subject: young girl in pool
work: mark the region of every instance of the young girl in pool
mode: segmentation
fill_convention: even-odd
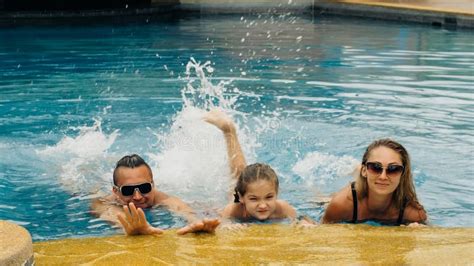
[[[205,115],[204,120],[214,125],[221,130],[224,134],[226,142],[230,168],[233,178],[237,179],[234,196],[234,201],[226,206],[222,213],[222,218],[236,219],[242,221],[249,221],[255,219],[262,221],[270,219],[282,219],[289,218],[293,220],[296,218],[296,212],[294,208],[285,201],[277,199],[279,187],[279,183],[278,178],[274,170],[268,165],[260,163],[251,164],[247,166],[238,140],[235,126],[231,119],[219,109],[213,109]]]
[[[363,156],[356,180],[334,195],[325,211],[322,219],[322,223],[336,223],[340,222],[359,223],[369,220],[378,221],[383,224],[401,225],[406,224],[413,226],[426,222],[427,215],[422,205],[418,202],[413,181],[411,166],[409,155],[405,148],[400,144],[390,139],[381,139],[375,141],[368,146]]]

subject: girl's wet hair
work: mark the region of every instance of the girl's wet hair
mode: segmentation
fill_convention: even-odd
[[[239,202],[239,194],[244,196],[247,190],[248,185],[252,183],[261,180],[271,181],[275,185],[275,189],[278,194],[279,184],[278,178],[275,172],[269,165],[260,163],[256,163],[246,166],[240,175],[237,181],[236,188],[235,186],[234,200],[235,204]]]
[[[422,208],[421,204],[419,204],[416,193],[414,184],[411,166],[410,157],[406,149],[399,143],[389,138],[376,140],[369,145],[363,155],[362,162],[363,168],[374,148],[383,147],[389,148],[398,153],[404,167],[404,170],[400,178],[400,182],[392,196],[392,200],[395,206],[400,209],[405,203],[409,203],[415,207]],[[360,198],[364,198],[368,196],[368,187],[366,177],[362,176],[362,168],[356,181],[358,194]]]

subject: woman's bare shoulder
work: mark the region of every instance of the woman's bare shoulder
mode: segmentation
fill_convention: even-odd
[[[416,203],[411,203],[406,206],[404,214],[404,220],[411,223],[414,222],[422,223],[426,223],[427,219],[427,214],[423,207],[418,203],[414,202]]]
[[[353,207],[353,203],[351,190],[350,186],[347,186],[342,189],[334,194],[325,211],[322,221],[324,223],[335,223],[350,220],[352,217]]]

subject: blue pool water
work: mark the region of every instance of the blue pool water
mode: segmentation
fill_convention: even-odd
[[[113,165],[122,155],[140,153],[152,164],[159,189],[181,197],[195,208],[201,216],[212,216],[227,203],[226,192],[229,186],[223,142],[219,132],[199,119],[206,102],[196,96],[202,96],[223,107],[238,121],[239,133],[249,162],[264,161],[275,167],[281,179],[281,198],[288,200],[300,211],[318,220],[322,212],[321,201],[351,180],[349,173],[371,140],[382,137],[392,137],[404,144],[412,155],[417,193],[434,226],[473,227],[474,200],[473,195],[474,104],[473,83],[474,56],[473,31],[452,31],[420,25],[324,17],[261,14],[257,15],[187,17],[153,24],[2,28],[0,34],[0,218],[26,226],[35,241],[60,238],[117,234],[118,230],[88,214],[90,199],[109,192]],[[183,220],[159,208],[146,214],[154,225],[166,228],[182,226]],[[186,67],[192,58],[201,63],[212,62],[200,78],[192,67],[187,75]]]

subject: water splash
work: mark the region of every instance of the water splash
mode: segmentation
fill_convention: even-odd
[[[192,58],[186,67],[187,84],[182,90],[183,109],[174,116],[169,131],[156,134],[158,140],[160,152],[147,155],[152,159],[153,168],[157,169],[155,173],[157,184],[164,186],[166,191],[171,191],[175,194],[192,201],[203,201],[207,200],[219,202],[223,202],[232,183],[227,157],[226,146],[222,132],[214,126],[209,124],[203,120],[204,113],[213,108],[220,108],[235,120],[240,140],[247,158],[252,158],[252,152],[255,148],[255,137],[249,135],[247,130],[242,129],[239,124],[247,122],[247,115],[236,110],[235,104],[240,95],[235,89],[228,93],[226,87],[232,81],[221,81],[216,85],[212,84],[206,76],[214,72],[209,61],[201,64]]]
[[[79,130],[79,134],[75,137],[64,136],[56,145],[37,150],[37,154],[48,160],[54,160],[57,168],[50,169],[50,171],[57,171],[57,173],[49,173],[53,176],[58,176],[59,182],[65,190],[74,195],[80,194],[80,195],[96,193],[108,186],[104,186],[105,183],[110,184],[110,168],[105,166],[114,164],[103,164],[111,159],[107,155],[107,151],[115,141],[119,134],[117,129],[110,134],[106,134],[102,131],[100,118],[94,118],[94,123],[92,126],[72,127],[73,130]]]
[[[215,71],[209,60],[202,65],[193,58],[192,57],[186,66],[186,72],[188,83],[181,91],[182,99],[185,107],[189,107],[193,106],[204,110],[208,110],[212,108],[219,107],[229,111],[233,110],[234,105],[238,98],[239,94],[232,95],[227,93],[227,89],[226,86],[230,84],[233,80],[221,81],[216,85],[213,85],[206,76],[206,70],[210,75]],[[199,83],[196,88],[196,81],[200,82]],[[192,77],[194,72],[196,78]]]
[[[345,156],[340,157],[333,155],[325,154],[317,152],[310,152],[303,159],[299,161],[293,166],[292,171],[302,178],[308,186],[318,185],[319,186],[326,186],[330,183],[338,180],[339,179],[350,179],[359,162],[354,157],[343,155]]]

